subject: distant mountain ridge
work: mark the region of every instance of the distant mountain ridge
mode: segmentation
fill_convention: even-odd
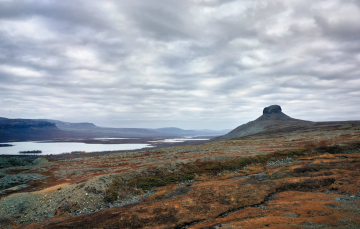
[[[58,129],[56,125],[53,123],[45,121],[41,121],[32,119],[16,119],[0,118],[0,142],[16,141],[39,140],[48,140],[56,138],[61,138],[66,136],[71,137],[78,137],[78,135],[64,131]]]
[[[75,123],[65,122],[57,120],[45,119],[37,119],[40,121],[47,121],[55,124],[60,129],[70,131],[74,131],[81,132],[83,131],[95,133],[103,133],[107,135],[114,135],[119,136],[120,133],[122,137],[130,136],[133,137],[184,137],[203,136],[207,136],[222,135],[227,133],[231,130],[210,130],[206,129],[202,130],[185,130],[180,128],[174,127],[154,128],[156,129],[144,128],[119,128],[101,127],[94,125],[96,124],[86,122],[82,123]]]
[[[87,134],[91,134],[97,137],[115,137],[122,138],[145,137],[172,137],[172,136],[176,137],[179,135],[172,135],[167,133],[163,133],[151,130],[144,128],[120,128],[100,127],[88,122],[78,123],[63,122],[63,121],[47,119],[37,119],[43,121],[47,121],[55,124],[61,130],[73,132]]]
[[[292,118],[287,115],[283,113],[281,107],[278,105],[274,105],[267,107],[265,107],[263,111],[263,115],[253,121],[251,121],[236,128],[227,134],[217,138],[213,138],[212,141],[222,141],[234,139],[256,134],[265,131],[275,130],[280,128],[284,128],[292,126],[306,126],[313,125],[314,122],[297,119]]]
[[[47,119],[15,119],[1,118],[0,116],[0,142],[18,141],[39,140],[65,139],[74,138],[137,138],[156,137],[168,138],[183,137],[223,135],[229,131],[227,130],[218,131],[214,130],[185,130],[174,127],[169,127],[153,129],[143,128],[118,128],[100,127],[88,122],[76,123],[65,122],[57,120]]]
[[[184,136],[205,136],[220,135],[228,133],[231,130],[210,130],[206,129],[198,130],[186,130],[174,127],[166,127],[162,128],[150,129],[161,133],[163,133],[174,134]]]
[[[88,128],[97,127],[97,126],[92,123],[87,122],[81,123],[75,123],[65,122],[57,120],[47,119],[36,119],[39,121],[44,121],[49,122],[54,124],[58,127],[88,127]]]
[[[20,129],[43,129],[45,128],[56,129],[56,125],[52,123],[45,121],[40,121],[29,119],[12,119],[4,118],[0,117],[0,129],[5,129],[9,130],[11,129],[15,130]]]
[[[105,128],[99,127],[91,123],[77,123],[63,122],[58,120],[44,119],[16,119],[0,118],[0,142],[25,141],[63,139],[95,138],[105,137],[114,138],[125,138],[148,137],[172,137],[172,135],[149,130],[148,129],[134,128]]]

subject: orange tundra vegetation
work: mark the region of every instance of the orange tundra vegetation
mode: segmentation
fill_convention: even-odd
[[[0,207],[5,205],[7,199],[12,199],[46,195],[57,202],[52,205],[48,202],[54,216],[49,218],[41,214],[43,220],[27,220],[21,214],[4,219],[3,225],[10,225],[14,228],[183,228],[199,229],[204,228],[360,228],[360,130],[359,125],[346,125],[285,132],[259,134],[241,139],[215,142],[199,145],[166,148],[145,152],[136,152],[125,154],[111,154],[106,156],[81,158],[65,161],[52,162],[45,165],[28,168],[17,167],[6,170],[8,174],[46,173],[48,178],[28,184],[28,187],[18,191],[6,191],[0,203]],[[59,189],[52,190],[48,188],[62,184]],[[64,196],[64,200],[56,197],[67,194],[71,197]],[[97,205],[103,206],[100,210],[95,209]],[[82,210],[89,206],[94,210]],[[28,217],[33,213],[24,211]],[[19,219],[25,220],[19,224]],[[65,206],[64,201],[70,203]]]

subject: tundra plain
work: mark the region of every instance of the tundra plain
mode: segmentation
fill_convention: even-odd
[[[300,127],[296,125],[275,129],[269,129],[258,133],[233,140],[208,142],[204,144],[164,148],[145,151],[126,152],[90,157],[80,157],[66,160],[44,159],[44,163],[4,168],[0,170],[0,178],[2,187],[0,205],[2,226],[14,228],[266,228],[355,228],[360,226],[360,122],[332,122]]]

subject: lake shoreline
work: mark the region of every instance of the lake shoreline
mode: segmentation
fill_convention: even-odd
[[[147,146],[136,149],[102,150],[90,152],[85,152],[86,150],[77,151],[75,150],[57,154],[48,154],[30,155],[8,154],[0,154],[0,156],[6,156],[32,158],[45,157],[52,158],[56,160],[61,160],[74,158],[99,156],[116,153],[132,152],[141,151],[146,151],[163,148],[179,146],[204,144],[209,140],[190,140],[182,142],[148,142],[151,141],[159,141],[167,139],[165,138],[130,138],[128,139],[81,139],[61,140],[43,141],[42,144],[51,143],[82,143],[90,145],[93,144],[104,145],[115,144],[113,145],[132,144],[147,144]],[[193,139],[199,139],[205,137],[194,137]],[[181,138],[185,140],[190,138]],[[179,137],[175,139],[180,139]]]

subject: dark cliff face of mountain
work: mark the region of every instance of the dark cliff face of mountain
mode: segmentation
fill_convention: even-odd
[[[78,132],[64,130],[57,127],[55,123],[48,121],[44,120],[32,119],[14,119],[0,118],[0,142],[5,143],[3,142],[32,141],[50,140],[57,139],[80,138],[93,138],[99,136],[95,134],[87,131],[87,132],[78,133]]]
[[[60,128],[97,128],[97,126],[92,123],[85,122],[83,123],[75,123],[65,122],[57,120],[45,119],[38,119],[38,121],[44,121],[49,122],[55,124],[58,128],[62,129]]]
[[[44,121],[39,121],[27,119],[14,119],[0,118],[0,129],[5,130],[17,130],[36,129],[57,129],[56,125],[52,123]]]
[[[278,105],[273,105],[268,107],[265,107],[263,111],[263,115],[253,121],[247,123],[236,128],[227,134],[217,138],[212,139],[212,141],[222,141],[226,140],[235,139],[260,133],[261,132],[277,130],[283,128],[298,126],[306,126],[313,125],[313,122],[296,119],[290,117],[283,113],[281,107]]]
[[[271,114],[278,113],[282,113],[282,110],[280,106],[278,105],[272,105],[268,107],[266,107],[264,108],[263,113],[264,114]]]
[[[257,119],[255,121],[275,120],[292,121],[301,121],[303,120],[294,119],[283,113],[281,107],[278,105],[271,105],[273,106],[265,107],[263,111],[263,115],[261,116]]]
[[[57,128],[55,124],[46,121],[42,121],[27,119],[14,119],[0,118],[0,142],[16,141],[39,140],[48,140],[60,137],[66,136],[67,134]]]

